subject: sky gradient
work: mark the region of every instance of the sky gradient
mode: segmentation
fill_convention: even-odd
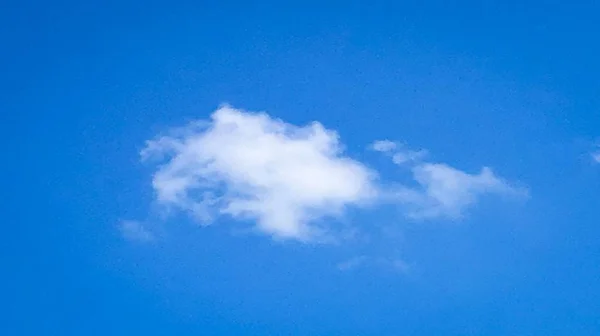
[[[4,302],[0,326],[1,335],[596,335],[600,334],[600,64],[598,5],[589,0],[571,4],[556,1],[404,2],[394,5],[377,2],[283,3],[111,1],[101,3],[9,1],[0,9],[1,123],[7,157],[1,169],[4,180],[1,296]]]

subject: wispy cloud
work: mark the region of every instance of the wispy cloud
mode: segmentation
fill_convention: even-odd
[[[410,271],[411,266],[402,259],[394,258],[376,257],[362,256],[357,256],[341,262],[336,265],[337,269],[341,271],[352,271],[364,267],[375,266],[395,271],[402,273],[406,273]]]
[[[596,148],[590,154],[590,155],[592,159],[595,163],[600,163],[600,144],[599,144],[595,146]]]
[[[469,173],[453,167],[445,163],[434,163],[422,161],[426,155],[426,150],[414,151],[398,145],[392,147],[389,143],[385,148],[393,148],[385,152],[393,158],[393,162],[409,171],[416,186],[401,186],[391,192],[392,198],[405,207],[407,216],[422,219],[444,217],[456,219],[462,217],[467,209],[475,204],[483,195],[490,194],[516,196],[526,196],[528,191],[513,186],[503,179],[495,175],[490,168],[484,167],[477,173]]]
[[[119,223],[118,228],[124,238],[128,240],[147,243],[155,240],[154,234],[145,228],[143,224],[137,221],[131,220],[123,220]]]
[[[347,271],[355,269],[363,265],[369,260],[369,258],[365,256],[357,256],[344,261],[338,263],[336,266],[340,271]]]
[[[370,147],[371,149],[379,152],[383,152],[385,153],[390,152],[396,149],[398,145],[394,142],[389,140],[378,140],[373,143]]]
[[[161,137],[148,142],[141,154],[143,159],[156,158],[162,162],[153,177],[153,184],[159,203],[186,211],[205,223],[209,223],[214,215],[228,215],[237,219],[251,219],[260,231],[278,238],[290,238],[311,241],[329,230],[325,223],[319,223],[319,218],[340,216],[347,207],[363,204],[375,198],[377,193],[374,181],[377,175],[361,163],[344,155],[337,132],[324,128],[318,121],[306,126],[295,126],[273,118],[266,114],[249,112],[227,106],[223,106],[213,113],[209,122],[195,122],[170,135]]]
[[[380,140],[373,142],[369,148],[375,151],[383,153],[391,157],[393,162],[400,165],[401,164],[418,162],[423,160],[428,155],[428,151],[424,149],[416,150],[412,150],[406,147],[406,145],[389,140]]]

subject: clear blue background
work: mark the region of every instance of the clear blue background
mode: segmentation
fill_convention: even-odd
[[[152,1],[49,2],[8,0],[0,6],[0,105],[3,149],[2,214],[0,298],[0,335],[600,335],[600,169],[588,157],[600,132],[600,50],[598,43],[600,5],[594,1],[557,1],[401,2],[395,5],[375,1],[283,4],[279,2],[248,3]],[[139,163],[138,153],[147,139],[171,126],[206,117],[223,101],[248,110],[264,110],[295,125],[317,120],[338,131],[350,155],[365,161],[393,180],[396,168],[365,149],[371,141],[387,137],[429,149],[434,159],[474,173],[487,164],[501,176],[529,187],[532,198],[524,204],[483,202],[462,222],[409,223],[392,209],[355,216],[355,224],[375,237],[375,243],[352,242],[341,246],[320,246],[273,242],[267,237],[232,234],[233,222],[201,229],[181,216],[159,225],[161,239],[148,245],[123,240],[116,227],[122,218],[153,222],[151,168]],[[358,255],[399,258],[412,265],[407,274],[370,266],[342,273],[334,265]],[[395,232],[382,234],[381,226]]]

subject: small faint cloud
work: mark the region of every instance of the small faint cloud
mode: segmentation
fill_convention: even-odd
[[[341,271],[350,271],[358,269],[363,267],[374,266],[385,269],[390,270],[396,271],[404,274],[409,272],[411,268],[409,264],[403,260],[398,258],[376,257],[362,256],[358,256],[349,259],[345,261],[341,262],[336,265],[337,269]]]
[[[388,152],[392,151],[396,149],[397,145],[395,142],[388,140],[378,140],[373,143],[370,147],[372,150],[380,152]]]
[[[391,157],[393,162],[398,165],[415,162],[421,161],[428,155],[428,151],[424,149],[416,150],[412,150],[406,147],[406,145],[389,140],[377,140],[371,144],[369,148],[372,150],[386,154]]]
[[[355,269],[361,266],[366,262],[370,259],[369,258],[365,256],[358,256],[349,259],[345,261],[341,262],[336,265],[337,269],[341,271],[347,271]]]
[[[154,234],[145,228],[141,222],[132,220],[122,220],[119,224],[119,230],[122,235],[126,240],[147,243],[155,240]]]
[[[386,264],[390,265],[392,268],[402,273],[407,273],[410,271],[411,267],[408,263],[403,260],[399,259],[387,259],[389,260],[384,260]]]
[[[407,150],[395,153],[392,157],[392,160],[394,163],[399,165],[412,162],[416,162],[421,161],[428,155],[428,151],[422,149],[417,151]]]
[[[590,155],[592,159],[595,163],[600,163],[600,144],[598,145],[596,145],[596,149],[591,153],[590,154]]]

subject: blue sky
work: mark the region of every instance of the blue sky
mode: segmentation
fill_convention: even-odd
[[[9,1],[0,10],[2,134],[5,142],[2,259],[0,334],[14,335],[597,335],[600,331],[600,157],[600,95],[597,5],[593,1],[563,2],[404,2],[394,5],[375,2],[295,3],[108,2],[104,3]]]

